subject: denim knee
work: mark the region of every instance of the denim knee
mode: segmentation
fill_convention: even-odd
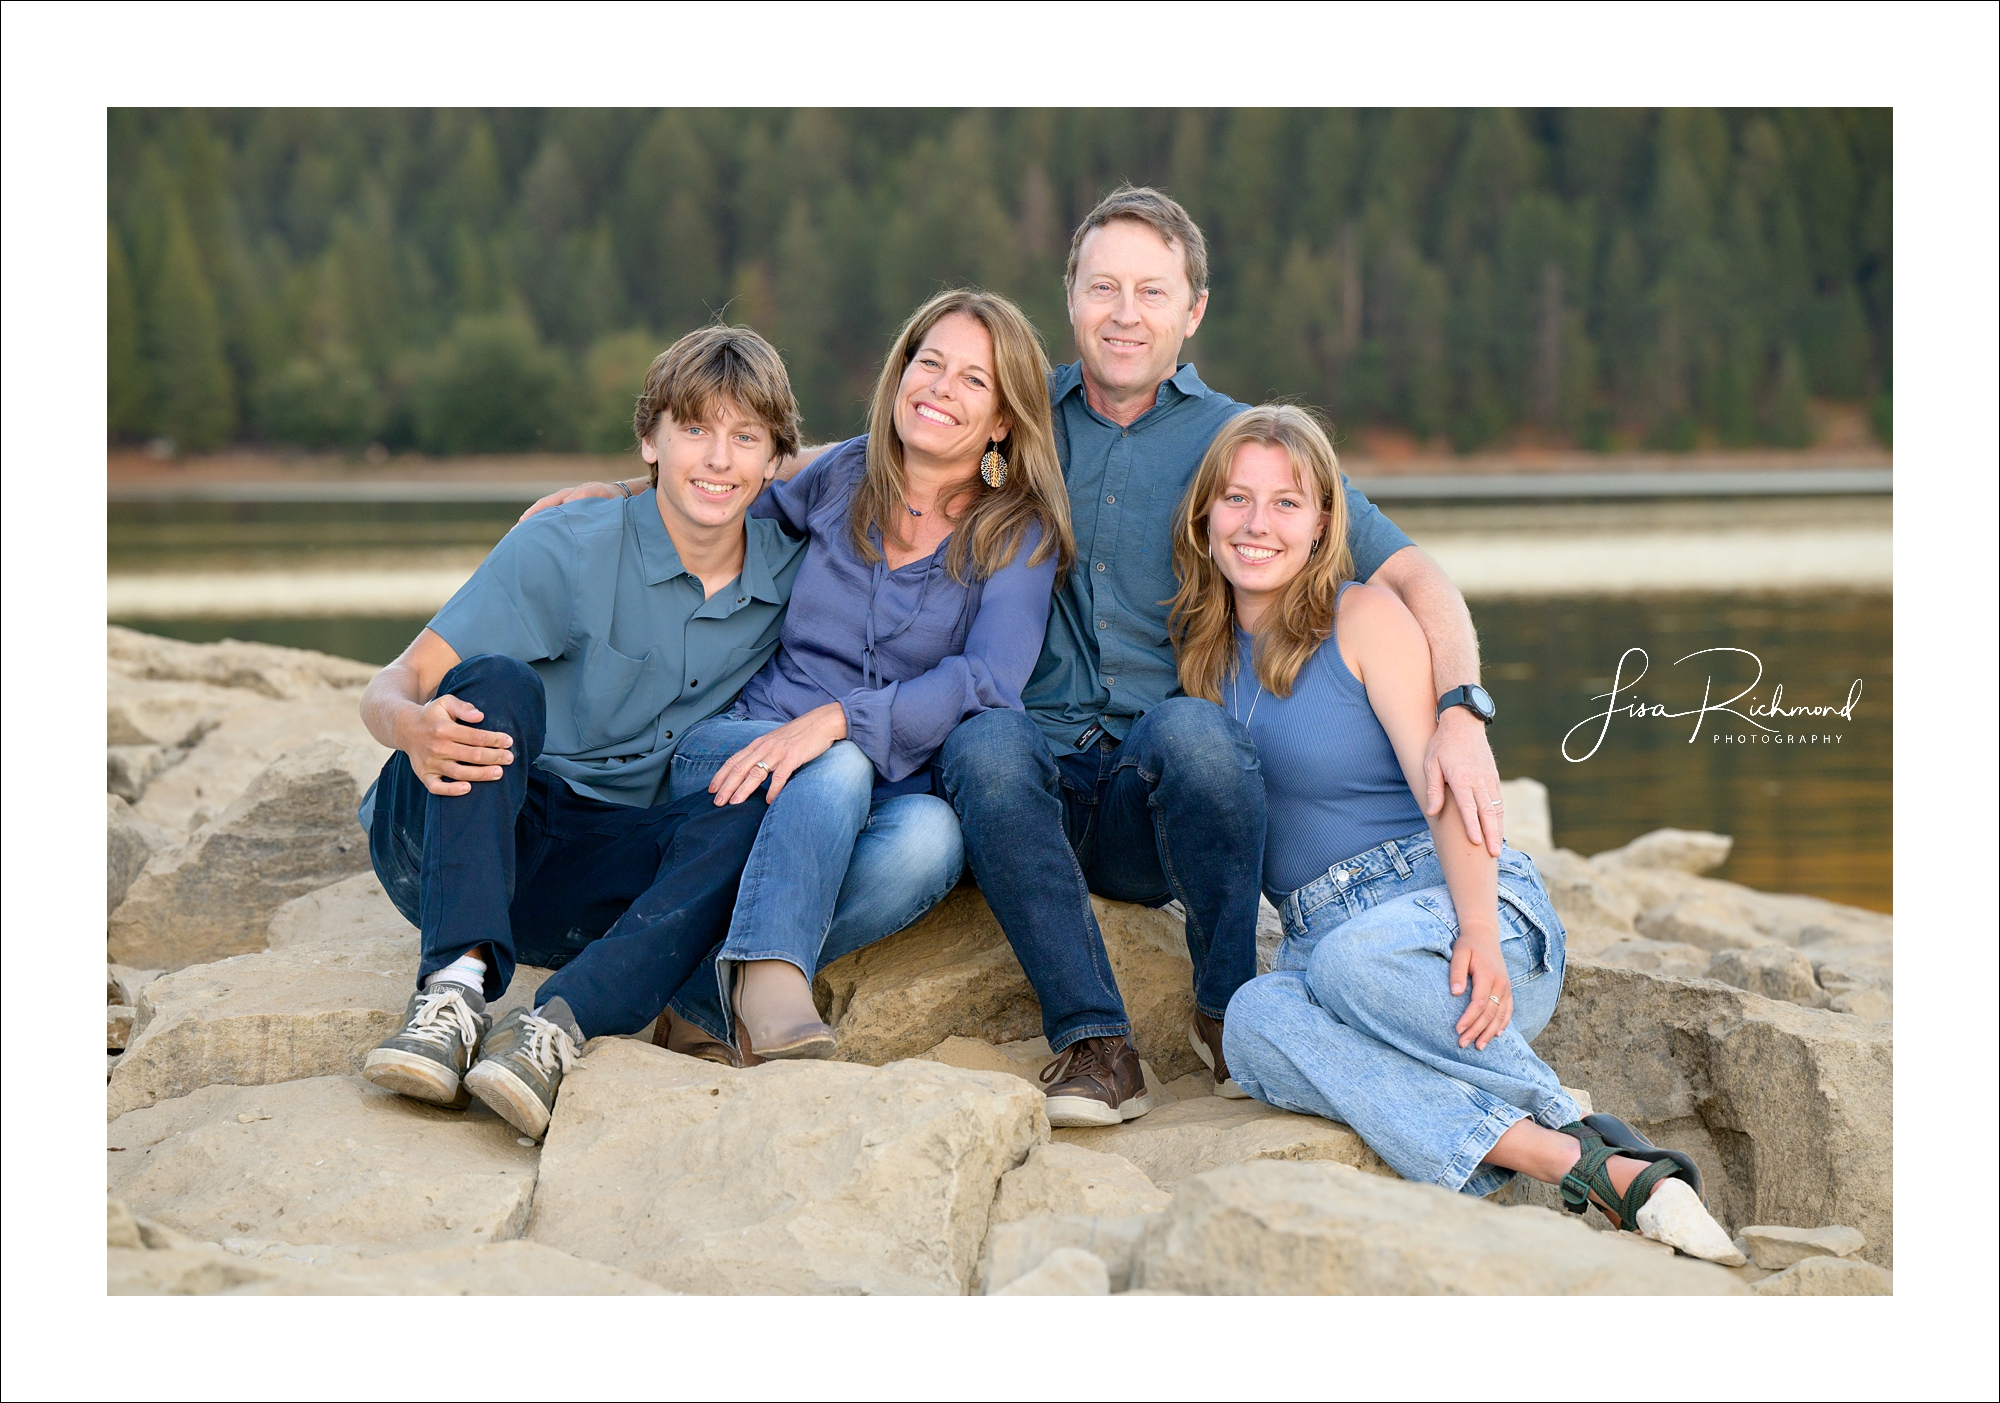
[[[1199,788],[1226,801],[1233,791],[1255,789],[1257,799],[1262,799],[1262,781],[1255,744],[1245,727],[1218,706],[1201,698],[1172,697],[1145,713],[1126,742],[1135,752],[1133,759],[1148,772]]]
[[[937,762],[945,793],[958,813],[991,799],[1005,800],[1022,787],[1045,788],[1055,782],[1055,764],[1042,733],[1024,713],[1005,708],[993,708],[969,719],[954,728],[939,751]]]
[[[1368,909],[1338,926],[1314,946],[1303,972],[1315,998],[1328,1007],[1370,1008],[1386,996],[1394,998],[1399,976],[1396,970],[1414,955],[1449,960],[1456,934],[1415,902],[1413,893]]]
[[[903,809],[895,830],[895,849],[898,865],[915,881],[950,889],[964,869],[964,847],[961,826],[950,804],[933,795],[908,795],[892,801]]]
[[[873,763],[858,745],[847,739],[836,742],[806,767],[801,767],[801,773],[809,767],[816,783],[830,787],[838,786],[842,792],[857,792],[865,796],[872,794],[876,776]]]
[[[1300,1009],[1310,1007],[1296,976],[1265,975],[1241,985],[1228,1003],[1222,1028],[1223,1057],[1236,1081],[1260,1100],[1266,1077],[1265,1070],[1273,1056],[1282,1056],[1283,1029],[1298,1019]]]
[[[542,729],[546,713],[545,687],[541,678],[527,663],[504,655],[482,654],[461,661],[444,675],[438,686],[439,695],[451,694],[480,708],[486,718],[479,724],[482,729]],[[517,746],[526,747],[526,736],[514,735]],[[539,754],[539,734],[532,749]]]

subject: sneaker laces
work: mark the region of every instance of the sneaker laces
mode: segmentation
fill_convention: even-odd
[[[569,1033],[551,1020],[524,1010],[522,1022],[527,1035],[517,1050],[544,1072],[553,1071],[558,1064],[565,1075],[572,1070],[578,1057],[575,1044]]]
[[[1040,1073],[1039,1079],[1044,1083],[1054,1085],[1068,1079],[1089,1076],[1097,1076],[1108,1085],[1109,1062],[1103,1057],[1098,1038],[1082,1038],[1066,1049]]]
[[[403,1032],[403,1037],[448,1049],[455,1033],[468,1048],[478,1043],[480,1030],[458,987],[449,982],[442,982],[437,987],[420,993],[415,1012]]]

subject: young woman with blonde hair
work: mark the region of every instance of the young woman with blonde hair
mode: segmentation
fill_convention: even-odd
[[[816,1014],[809,983],[818,966],[911,924],[952,888],[963,870],[963,846],[953,808],[932,793],[930,761],[955,725],[989,708],[1016,708],[1042,645],[1054,582],[1073,557],[1067,498],[1053,436],[1045,352],[1027,317],[1005,297],[959,289],[929,299],[898,331],[876,381],[867,434],[824,450],[792,479],[773,484],[750,510],[810,539],[774,657],[747,685],[733,710],[692,727],[673,754],[670,786],[675,799],[706,787],[718,804],[742,803],[767,782],[770,811],[744,873],[731,926],[711,977],[698,970],[671,1005],[660,1036],[670,1047],[715,1057],[823,1057],[834,1051],[834,1033]]]
[[[1517,1171],[1560,1186],[1573,1212],[1594,1202],[1630,1230],[1651,1194],[1674,1179],[1700,1190],[1699,1172],[1688,1155],[1656,1148],[1614,1116],[1586,1116],[1528,1044],[1552,1016],[1563,978],[1565,933],[1530,858],[1509,847],[1496,860],[1467,837],[1450,804],[1427,822],[1421,806],[1424,750],[1452,693],[1435,707],[1429,647],[1417,622],[1393,591],[1349,578],[1343,485],[1328,435],[1307,411],[1269,404],[1240,413],[1213,440],[1181,506],[1173,550],[1180,586],[1169,617],[1185,692],[1219,703],[1252,733],[1264,777],[1267,809],[1264,885],[1285,929],[1274,971],[1241,986],[1228,1006],[1223,1036],[1226,1061],[1241,1088],[1266,1104],[1347,1122],[1402,1176],[1481,1196],[1496,1191]],[[1734,1249],[1718,1227],[1706,1248],[1724,1257]]]

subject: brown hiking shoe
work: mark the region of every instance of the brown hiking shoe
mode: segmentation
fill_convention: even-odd
[[[1190,1045],[1211,1072],[1213,1080],[1212,1089],[1215,1095],[1232,1099],[1248,1099],[1248,1094],[1232,1079],[1223,1054],[1223,1022],[1204,1013],[1197,1007],[1193,1012],[1188,1034]]]
[[[677,1015],[670,1007],[662,1012],[654,1026],[652,1040],[654,1045],[676,1053],[736,1068],[743,1065],[736,1053],[727,1043],[714,1038],[698,1025]]]
[[[1051,1127],[1112,1126],[1142,1116],[1152,1109],[1152,1100],[1145,1086],[1140,1060],[1126,1036],[1085,1037],[1070,1045],[1039,1074],[1046,1087],[1047,1111]]]

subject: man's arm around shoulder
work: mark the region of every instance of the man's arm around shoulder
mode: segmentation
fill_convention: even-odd
[[[583,498],[633,496],[651,487],[650,477],[640,476],[613,482],[585,482],[553,492],[537,500],[526,509],[519,520],[525,520],[549,508]],[[774,481],[788,481],[835,444],[803,446],[782,461],[775,475]]]
[[[1454,706],[1441,715],[1425,755],[1426,792],[1424,810],[1434,816],[1443,806],[1447,787],[1455,799],[1469,840],[1483,845],[1497,858],[1504,834],[1504,811],[1500,806],[1500,781],[1484,723],[1462,707]],[[1393,553],[1368,580],[1392,588],[1422,628],[1431,651],[1434,682],[1439,694],[1480,680],[1478,639],[1464,597],[1430,556],[1412,544]]]

